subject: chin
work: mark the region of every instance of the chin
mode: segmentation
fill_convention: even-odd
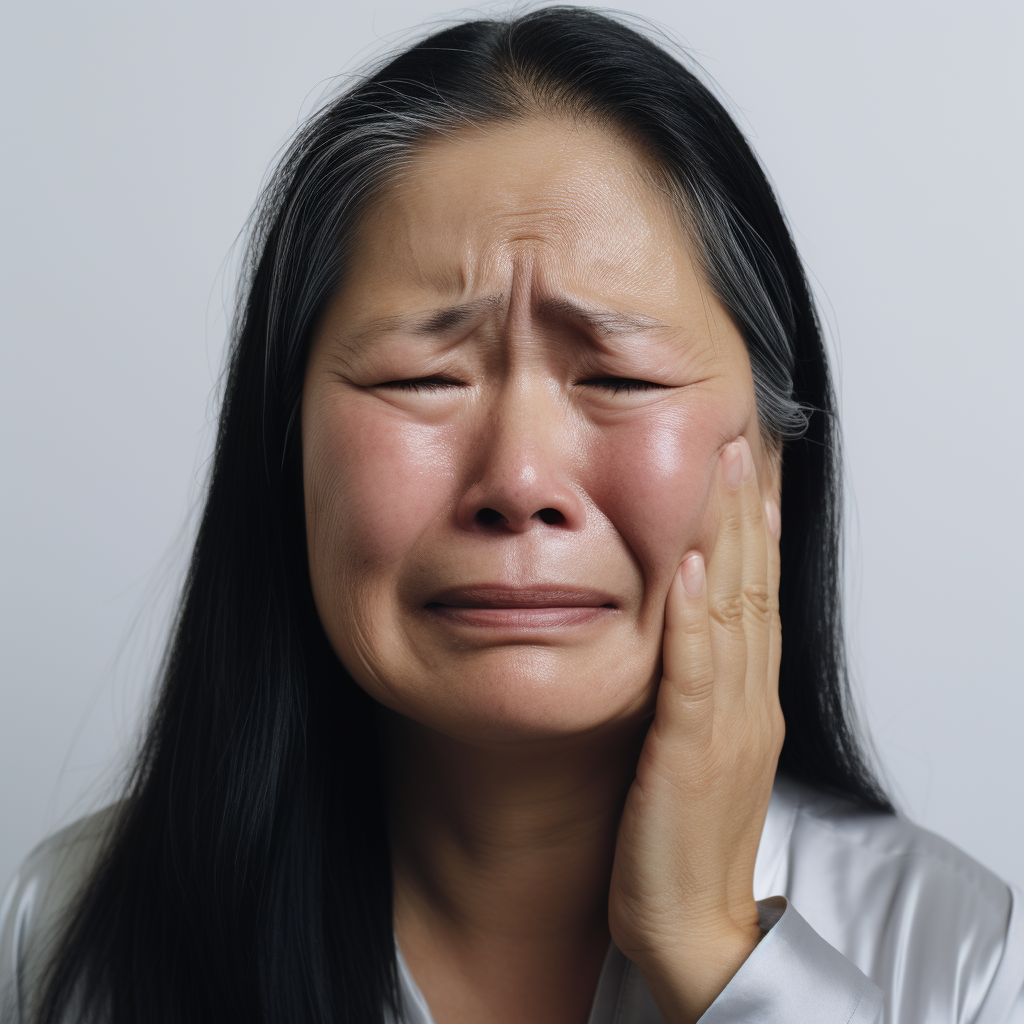
[[[446,678],[436,678],[433,685],[419,688],[414,706],[392,708],[444,734],[470,743],[489,742],[498,743],[566,739],[642,720],[653,712],[656,688],[653,672],[623,674],[622,664],[561,664],[564,659],[549,651],[526,648],[509,657],[507,650],[497,657],[493,651],[481,664],[458,672]]]

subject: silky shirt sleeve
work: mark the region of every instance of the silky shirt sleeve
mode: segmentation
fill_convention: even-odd
[[[824,1024],[929,1024],[969,1022],[973,1024],[1024,1024],[1024,933],[1021,910],[1024,894],[1013,888],[1013,912],[996,972],[978,1007],[968,1005],[968,1001],[892,1006],[886,1013],[886,997],[881,988],[812,929],[796,909],[783,898],[759,902],[764,927],[766,912],[775,918],[758,946],[698,1024],[785,1024],[800,1022]],[[969,980],[959,988],[963,997],[971,986]]]
[[[945,840],[899,817],[862,811],[843,799],[820,793],[786,778],[777,779],[758,854],[754,880],[764,937],[701,1020],[700,1024],[732,1024],[736,1022],[847,1024],[878,1021],[887,1024],[1024,1024],[1024,895]]]

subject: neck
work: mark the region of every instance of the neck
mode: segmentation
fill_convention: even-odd
[[[563,1020],[585,1018],[608,943],[607,896],[619,816],[634,771],[638,749],[636,728],[567,739],[484,745],[462,743],[392,715],[384,731],[389,770],[396,931],[402,952],[438,1020],[471,1019],[471,1006],[439,1016],[437,1006],[460,988],[450,972],[474,979],[494,978],[494,984],[533,992],[537,1004],[524,1019],[544,1019],[557,1004]],[[493,1007],[495,992],[485,1000]]]

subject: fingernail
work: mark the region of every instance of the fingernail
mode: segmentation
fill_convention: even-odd
[[[698,553],[689,556],[682,562],[680,570],[683,587],[689,597],[698,597],[703,593],[705,582],[705,574],[703,557]]]
[[[765,502],[764,509],[765,519],[770,532],[775,539],[779,539],[781,532],[781,518],[779,506],[774,499],[770,499]]]
[[[738,442],[733,442],[726,447],[722,457],[723,461],[723,478],[727,486],[733,490],[738,490],[742,484],[744,475],[744,463],[742,447]]]

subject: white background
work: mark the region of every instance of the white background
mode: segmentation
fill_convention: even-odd
[[[231,280],[230,251],[274,155],[335,75],[409,38],[409,31],[446,10],[426,2],[251,2],[176,0],[174,4],[6,2],[0,34],[2,467],[0,490],[0,877],[46,833],[107,799],[149,689],[188,544],[209,448]],[[627,7],[656,20],[691,48],[724,91],[772,176],[821,299],[837,358],[850,479],[849,626],[856,690],[900,803],[915,819],[954,841],[1007,878],[1024,883],[1021,630],[1024,572],[1020,439],[1022,222],[1022,10],[1019,0],[804,2],[797,0],[651,0]]]

